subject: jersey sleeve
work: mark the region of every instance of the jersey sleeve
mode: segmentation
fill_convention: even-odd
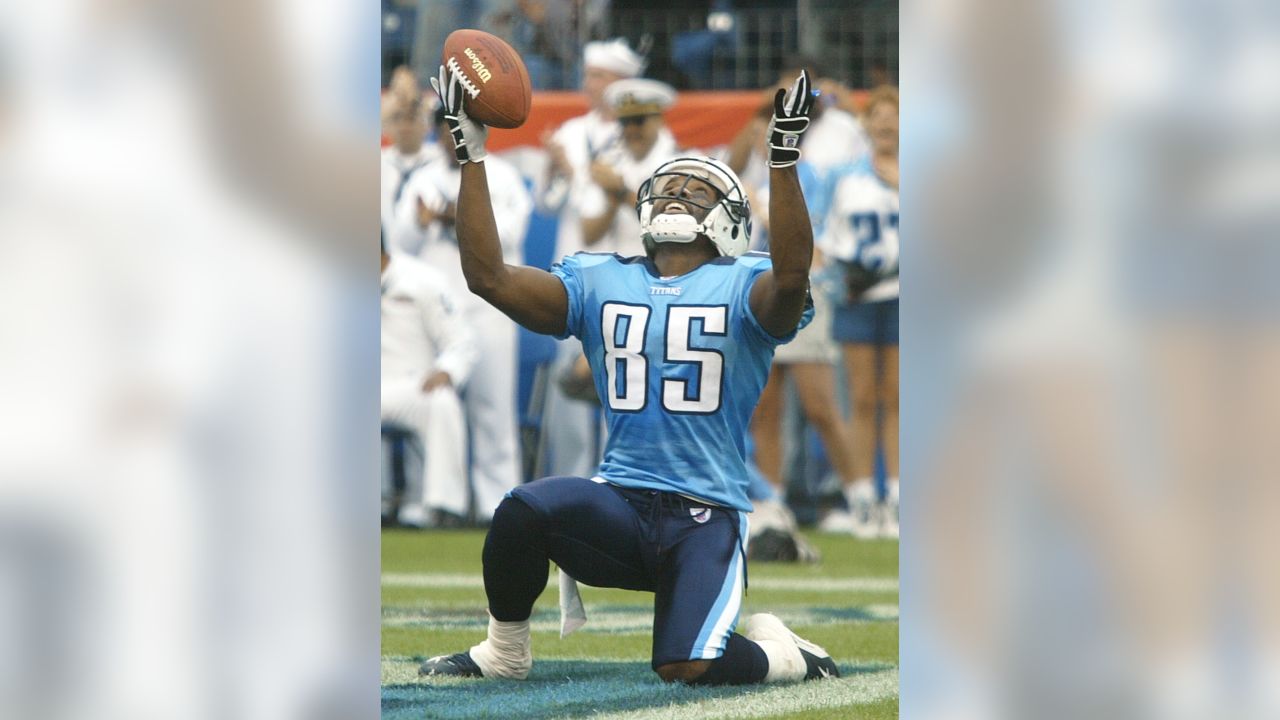
[[[582,328],[586,290],[581,259],[578,254],[564,258],[552,266],[550,271],[561,280],[565,288],[568,299],[568,305],[565,333],[556,336],[559,340],[572,336],[582,338]]]
[[[750,304],[751,291],[759,277],[771,269],[771,260],[763,253],[749,253],[738,260],[745,277],[739,299],[739,303],[746,321],[747,334],[756,341],[771,346],[785,344],[794,339],[798,332],[811,322],[815,312],[811,292],[807,291],[804,311],[795,329],[781,337],[774,336],[762,326],[752,311]]]

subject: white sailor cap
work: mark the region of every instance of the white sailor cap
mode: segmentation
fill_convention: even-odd
[[[631,49],[624,38],[617,38],[607,41],[597,41],[586,43],[584,50],[584,65],[588,67],[596,67],[613,73],[624,78],[633,78],[639,76],[644,70],[647,63],[643,57]]]
[[[607,86],[604,95],[605,101],[613,110],[616,117],[620,118],[644,116],[662,113],[674,104],[676,97],[676,90],[671,86],[656,80],[637,78],[616,81]]]

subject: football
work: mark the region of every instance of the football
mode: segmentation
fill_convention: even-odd
[[[452,32],[446,39],[441,62],[461,78],[467,94],[464,107],[469,116],[488,126],[499,128],[516,128],[524,123],[530,111],[532,90],[528,72],[519,54],[506,42],[494,35],[474,29],[462,29]]]

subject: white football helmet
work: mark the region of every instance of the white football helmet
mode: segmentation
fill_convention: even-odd
[[[652,243],[670,242],[689,243],[699,235],[705,235],[723,256],[736,257],[746,252],[749,246],[750,228],[750,206],[737,175],[724,163],[708,157],[682,157],[665,162],[640,186],[636,206],[646,248],[652,252]],[[689,214],[653,214],[654,204],[657,199],[674,199],[709,211],[700,224]],[[703,205],[681,194],[691,177],[706,181],[720,192],[711,205]]]

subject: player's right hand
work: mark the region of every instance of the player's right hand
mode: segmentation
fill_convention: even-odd
[[[465,89],[457,77],[445,66],[441,64],[438,78],[434,77],[429,80],[445,109],[445,120],[450,129],[455,148],[455,156],[460,164],[483,161],[487,155],[484,145],[487,139],[487,128],[481,123],[469,117],[464,108]]]

